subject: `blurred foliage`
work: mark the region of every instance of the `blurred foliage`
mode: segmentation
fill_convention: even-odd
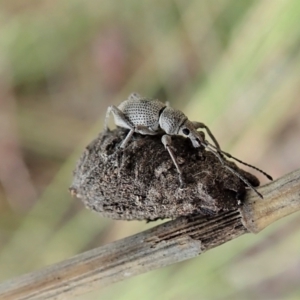
[[[75,163],[83,148],[103,128],[103,118],[107,105],[121,102],[133,91],[165,101],[182,110],[193,120],[198,120],[208,124],[223,148],[238,157],[271,173],[275,178],[300,167],[298,156],[300,121],[299,89],[300,85],[300,2],[296,0],[278,1],[197,0],[137,1],[79,0],[27,1],[0,1],[0,274],[1,281],[59,261],[86,250],[135,233],[155,225],[141,222],[124,222],[105,219],[83,208],[82,204],[69,196],[67,191]],[[195,259],[142,275],[78,298],[89,299],[299,299],[300,262],[299,251],[300,216],[295,215],[282,220],[256,236],[249,235],[226,244]]]

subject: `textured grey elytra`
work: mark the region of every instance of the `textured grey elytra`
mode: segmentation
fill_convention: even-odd
[[[105,129],[107,133],[109,129],[107,125],[110,113],[112,113],[116,125],[130,130],[125,138],[121,143],[120,148],[125,148],[134,133],[138,133],[144,135],[156,135],[162,132],[166,133],[160,139],[167,150],[176,168],[179,175],[180,187],[184,187],[184,182],[181,168],[178,162],[173,149],[171,135],[181,135],[189,138],[194,148],[203,147],[214,154],[222,165],[231,172],[238,177],[249,187],[257,193],[262,198],[262,196],[247,179],[229,165],[224,159],[224,155],[243,163],[226,152],[222,151],[216,139],[206,125],[200,122],[192,122],[180,111],[169,107],[158,100],[142,97],[137,93],[133,93],[117,107],[113,105],[108,108],[105,121]],[[214,144],[210,144],[205,138],[204,133],[196,130],[200,128],[205,129],[212,140]],[[253,168],[261,172],[271,179],[269,175],[257,168],[245,163],[244,164]]]
[[[157,131],[159,127],[159,115],[161,110],[167,106],[165,104],[157,100],[150,100],[146,98],[141,98],[137,101],[138,100],[130,98],[131,99],[126,100],[119,105],[117,109],[121,110],[126,117],[132,124],[145,126],[154,131]],[[123,127],[121,123],[119,118],[115,118],[116,125]],[[124,127],[130,129],[132,128],[126,127]],[[151,113],[148,112],[151,111]]]

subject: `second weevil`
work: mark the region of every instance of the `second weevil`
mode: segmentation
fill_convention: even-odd
[[[240,174],[235,170],[229,166],[223,158],[223,155],[236,160],[261,172],[272,181],[272,177],[261,170],[253,166],[243,162],[227,153],[221,150],[219,144],[207,126],[203,123],[188,120],[184,113],[179,110],[169,107],[169,105],[158,100],[143,97],[136,93],[132,93],[127,100],[123,101],[118,107],[112,105],[108,107],[105,120],[105,131],[109,130],[107,124],[111,112],[114,116],[114,120],[116,125],[130,130],[120,146],[120,148],[124,148],[132,136],[134,132],[144,135],[155,135],[163,133],[161,140],[163,144],[169,153],[174,164],[179,174],[180,187],[184,187],[184,183],[181,170],[172,147],[171,135],[181,135],[189,138],[195,148],[202,146],[216,155],[222,165],[238,177],[250,188],[262,198],[264,197]],[[205,135],[196,129],[205,129],[212,140],[214,145],[205,140]]]

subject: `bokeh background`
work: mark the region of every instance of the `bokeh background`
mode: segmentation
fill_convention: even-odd
[[[223,148],[243,160],[260,167],[277,178],[300,167],[300,2],[296,0],[277,1],[261,0],[209,0],[205,1],[193,0],[134,0],[122,1],[100,0],[20,0],[4,1],[0,3],[0,281],[4,280],[68,258],[84,251],[139,232],[157,224],[108,220],[86,209],[79,200],[72,199],[68,192],[75,163],[87,143],[102,130],[107,105],[119,103],[134,91],[146,96],[158,98],[181,110],[191,119],[207,123]],[[258,235],[246,235],[194,259],[145,274],[77,298],[80,299],[300,299],[300,213],[288,217],[274,224]],[[268,181],[257,173],[263,184]]]

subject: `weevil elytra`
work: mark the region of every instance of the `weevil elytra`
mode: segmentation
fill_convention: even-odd
[[[135,132],[144,135],[157,135],[163,132],[161,141],[168,152],[178,172],[179,176],[180,186],[184,188],[184,182],[181,169],[177,161],[172,145],[172,135],[181,135],[190,139],[194,148],[198,148],[202,146],[207,150],[213,153],[219,160],[223,167],[227,169],[242,180],[245,184],[255,192],[262,198],[264,198],[247,179],[229,165],[224,159],[224,155],[237,161],[243,164],[253,168],[264,174],[268,179],[272,180],[272,177],[261,170],[240,160],[221,150],[218,142],[208,127],[204,123],[198,122],[193,122],[188,119],[183,112],[170,107],[166,104],[158,100],[142,97],[136,93],[132,93],[127,100],[124,101],[117,107],[113,105],[108,108],[105,120],[105,131],[109,130],[107,125],[110,114],[113,113],[115,124],[118,126],[129,129],[127,136],[121,143],[120,148],[125,148],[130,139]],[[198,129],[205,129],[214,144],[209,143],[205,138],[204,134],[198,131]]]

